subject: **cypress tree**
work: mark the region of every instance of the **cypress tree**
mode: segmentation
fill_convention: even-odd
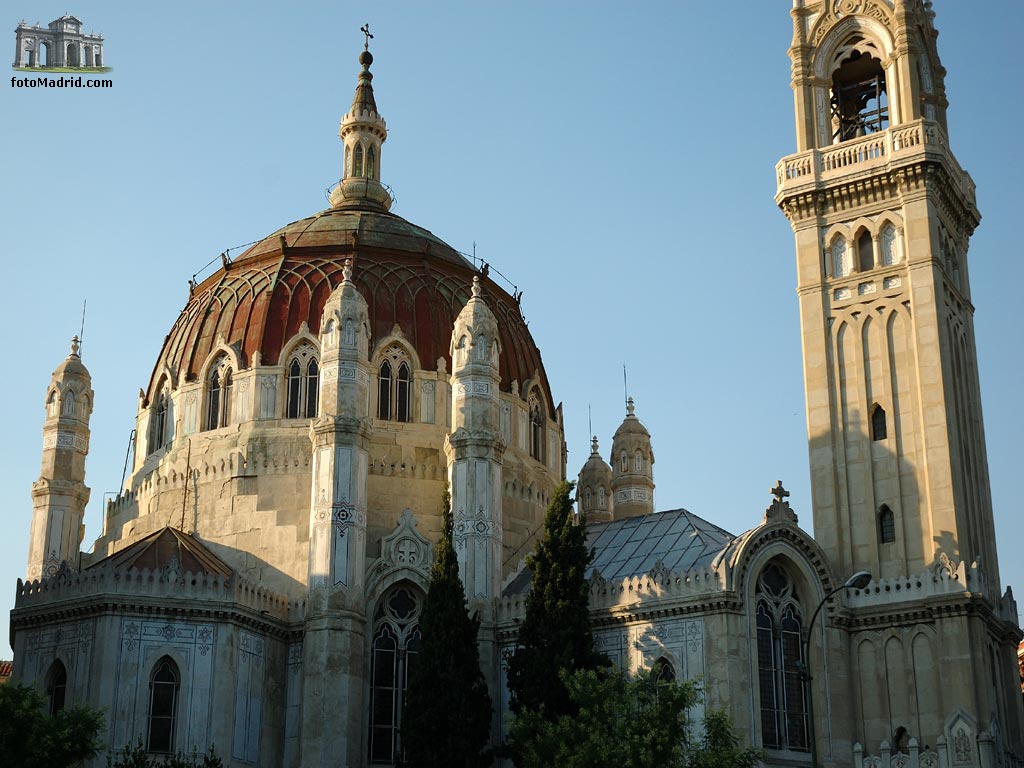
[[[483,768],[492,764],[487,747],[490,736],[492,705],[480,666],[477,639],[480,618],[469,616],[452,539],[453,524],[449,493],[445,490],[441,537],[436,548],[430,583],[420,618],[422,645],[411,671],[401,731],[405,765],[409,768]]]
[[[512,711],[517,714],[529,710],[550,719],[574,714],[575,708],[560,674],[563,669],[569,673],[585,669],[592,670],[609,664],[605,656],[594,651],[588,608],[589,584],[586,580],[586,571],[593,555],[586,547],[585,518],[574,523],[571,493],[574,483],[563,481],[555,490],[545,518],[544,535],[527,561],[532,577],[531,585],[526,604],[526,614],[519,630],[519,646],[509,662],[509,683]]]

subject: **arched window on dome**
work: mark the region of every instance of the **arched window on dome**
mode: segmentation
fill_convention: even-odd
[[[370,765],[396,765],[402,756],[400,737],[401,720],[409,676],[421,647],[421,635],[418,622],[422,603],[418,590],[406,583],[400,583],[384,596],[375,612],[371,645],[368,756]]]
[[[881,228],[880,233],[881,257],[883,266],[891,266],[900,263],[902,259],[901,246],[896,227],[891,223],[887,223]]]
[[[530,390],[527,400],[529,414],[530,434],[529,446],[530,450],[530,456],[540,462],[544,463],[544,441],[545,423],[544,410],[541,399],[536,387]]]
[[[57,411],[57,394],[56,390],[51,390],[47,397],[46,404],[46,408],[47,416],[55,416]]]
[[[384,351],[378,372],[378,419],[407,423],[412,421],[413,380],[411,363],[407,351],[399,344],[392,344]]]
[[[177,710],[180,684],[180,675],[177,665],[170,657],[164,656],[154,665],[150,678],[150,688],[147,739],[147,751],[158,753],[170,753],[174,751]]]
[[[76,407],[76,397],[74,391],[69,389],[62,393],[62,403],[61,416],[74,416]]]
[[[227,426],[230,422],[230,413],[233,384],[233,377],[229,357],[225,354],[221,354],[214,362],[207,377],[207,405],[205,425],[205,429],[212,430]]]
[[[288,374],[287,385],[286,418],[312,418],[317,415],[319,378],[318,357],[312,344],[305,343],[297,347],[290,357],[287,369]]]
[[[375,178],[376,170],[376,155],[375,148],[371,145],[368,149],[367,153],[366,168],[366,177],[371,179]]]
[[[347,178],[352,175],[351,162],[351,149],[346,143],[344,150],[344,157],[343,178]]]
[[[773,561],[763,569],[758,579],[756,589],[756,629],[759,691],[762,743],[764,748],[808,751],[809,719],[804,687],[797,668],[804,663],[802,637],[803,612],[795,586],[783,568]]]
[[[634,471],[638,473],[642,472],[644,463],[642,455],[640,451],[636,451],[634,458]]]
[[[152,407],[152,413],[150,425],[149,453],[153,453],[164,447],[172,438],[170,426],[171,412],[171,400],[164,381],[159,386],[155,401]]]
[[[628,459],[625,451],[624,450],[620,452],[620,472],[624,473],[628,471]]]
[[[67,683],[67,672],[65,666],[59,659],[55,659],[46,676],[45,683],[49,714],[53,715],[65,708]]]
[[[606,495],[606,491],[604,487],[598,487],[598,507],[602,510],[606,509],[607,502]]]
[[[589,486],[584,489],[584,509],[587,510],[592,509],[592,490]]]
[[[357,144],[354,150],[353,157],[353,171],[352,175],[355,177],[363,177],[363,164],[364,152],[361,144]]]
[[[837,236],[833,242],[830,249],[833,273],[833,277],[843,277],[849,275],[851,271],[851,265],[848,246],[845,239],[841,236]]]

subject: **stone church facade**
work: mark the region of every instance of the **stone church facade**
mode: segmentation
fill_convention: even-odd
[[[508,702],[504,676],[531,579],[524,566],[553,487],[566,473],[562,417],[515,297],[433,234],[394,215],[380,169],[387,128],[374,100],[370,53],[364,50],[353,105],[340,124],[344,172],[326,210],[275,231],[197,285],[169,333],[138,404],[135,460],[123,492],[107,505],[103,533],[90,552],[81,552],[93,387],[75,343],[46,390],[42,472],[35,485],[28,569],[13,612],[14,678],[44,689],[53,708],[77,701],[107,708],[107,739],[115,750],[138,738],[154,753],[214,743],[230,766],[393,766],[399,753],[403,682],[421,643],[418,624],[446,483],[451,489],[457,551],[468,600],[481,617],[481,661],[495,701],[494,738],[499,740]],[[804,356],[815,537],[803,530],[780,482],[748,531],[735,535],[683,509],[655,511],[653,438],[631,403],[605,457],[596,439],[578,476],[577,503],[589,520],[591,608],[597,646],[622,668],[703,681],[706,707],[726,708],[746,742],[764,748],[768,765],[810,765],[813,746],[821,763],[849,768],[997,768],[1024,760],[1024,715],[1014,652],[1021,637],[1013,594],[1000,586],[980,410],[967,259],[968,239],[979,221],[971,179],[958,165],[947,138],[946,101],[930,2],[917,0],[795,0],[791,48],[798,151],[777,164],[777,202],[794,228]]]

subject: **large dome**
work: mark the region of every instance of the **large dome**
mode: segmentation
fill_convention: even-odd
[[[151,397],[165,370],[181,381],[195,381],[218,342],[236,347],[245,368],[254,364],[258,352],[261,365],[277,365],[284,345],[299,333],[304,322],[313,335],[318,334],[322,310],[332,290],[341,282],[344,259],[353,258],[355,282],[368,303],[373,344],[393,334],[396,324],[416,351],[420,368],[434,370],[439,358],[445,358],[446,370],[451,371],[449,348],[453,322],[469,298],[473,275],[480,274],[469,261],[433,234],[387,211],[337,207],[292,223],[269,235],[199,284],[167,336],[155,367],[148,393]],[[501,390],[510,391],[514,380],[522,384],[537,379],[549,404],[553,403],[538,349],[526,327],[517,301],[488,277],[482,277],[483,295],[500,322],[502,351],[500,360]]]

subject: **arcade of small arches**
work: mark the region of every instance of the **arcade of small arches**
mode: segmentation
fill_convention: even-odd
[[[896,266],[903,261],[903,228],[887,218],[881,222],[857,222],[855,231],[851,226],[838,225],[826,233],[829,271],[834,279],[870,271],[878,267]]]

